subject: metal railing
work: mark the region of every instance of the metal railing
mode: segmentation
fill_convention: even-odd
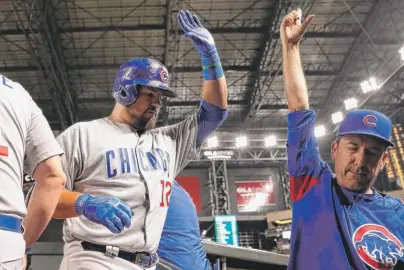
[[[273,265],[287,266],[289,260],[289,256],[267,251],[248,248],[242,247],[231,246],[217,243],[212,241],[206,240],[202,240],[206,253],[210,255],[214,255],[218,257],[225,258],[231,258],[240,260]]]

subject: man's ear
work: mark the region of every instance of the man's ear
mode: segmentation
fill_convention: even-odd
[[[335,161],[336,159],[337,154],[338,150],[339,143],[338,141],[334,141],[331,146],[331,152],[332,160]]]
[[[387,150],[383,153],[383,155],[381,160],[381,164],[380,171],[384,169],[385,163],[387,159],[389,154]]]

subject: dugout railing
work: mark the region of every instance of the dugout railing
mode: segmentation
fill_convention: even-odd
[[[233,269],[250,269],[261,270],[259,269],[277,270],[286,269],[290,256],[267,251],[249,248],[232,246],[221,244],[208,240],[202,240],[206,252],[211,260],[217,260],[220,266],[220,270]]]

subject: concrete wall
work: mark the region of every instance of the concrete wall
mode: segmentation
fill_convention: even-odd
[[[63,256],[59,255],[33,255],[31,258],[31,263],[29,269],[30,270],[54,270],[59,269],[61,263],[63,258]]]

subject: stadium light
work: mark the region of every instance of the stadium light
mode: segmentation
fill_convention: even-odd
[[[236,140],[236,146],[237,148],[246,147],[248,143],[247,138],[246,136],[239,136],[241,137],[237,137]]]
[[[375,78],[371,77],[370,79],[361,83],[361,88],[363,93],[367,93],[378,89],[379,88],[378,86]]]
[[[322,125],[315,127],[314,133],[316,137],[320,137],[325,135],[325,127]]]
[[[208,148],[214,148],[218,146],[218,140],[216,136],[211,136],[213,137],[208,138],[207,142],[208,146]]]
[[[264,141],[265,147],[272,147],[276,145],[277,143],[276,136],[272,135],[265,137]]]
[[[336,124],[342,121],[343,120],[343,116],[342,112],[339,111],[333,114],[332,115],[332,121],[335,125]]]
[[[399,51],[399,53],[401,54],[401,58],[404,62],[404,45]]]
[[[354,98],[349,98],[351,99],[348,99],[344,101],[345,107],[345,108],[347,111],[358,107],[358,100]]]

